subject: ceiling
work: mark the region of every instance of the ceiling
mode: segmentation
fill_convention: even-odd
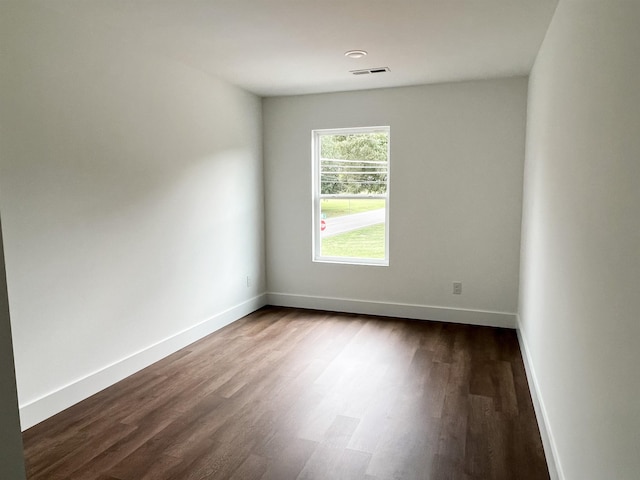
[[[56,0],[45,4],[77,20],[107,29],[120,38],[225,79],[261,96],[287,95],[365,89],[521,75],[529,73],[556,6],[557,0],[192,0]],[[356,76],[349,70],[388,66],[391,72]],[[360,59],[349,59],[343,53],[351,49],[364,49],[370,54]]]

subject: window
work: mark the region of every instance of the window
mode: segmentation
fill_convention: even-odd
[[[367,127],[347,129],[313,130],[312,135],[313,179],[313,261],[376,265],[388,265],[389,185],[389,145],[390,127]]]

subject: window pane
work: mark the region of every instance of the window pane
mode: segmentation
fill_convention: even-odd
[[[388,136],[386,132],[377,133],[321,135],[320,140],[320,194],[386,194],[388,163],[387,153],[388,149]]]
[[[313,173],[313,261],[387,266],[389,261],[388,230],[389,137],[391,132],[388,126],[369,127],[323,130],[312,131]]]
[[[346,257],[368,259],[385,259],[385,234],[386,200],[377,198],[350,199],[333,198],[320,200],[321,224],[321,257]]]

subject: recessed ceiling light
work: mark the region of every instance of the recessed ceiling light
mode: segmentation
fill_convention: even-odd
[[[344,55],[350,58],[356,59],[361,58],[367,55],[367,52],[363,50],[350,50],[344,53]]]

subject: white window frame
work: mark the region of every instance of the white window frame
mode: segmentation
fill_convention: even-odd
[[[390,177],[391,173],[390,150],[391,139],[389,126],[373,126],[367,127],[324,129],[318,129],[312,130],[312,262],[333,263],[358,265],[389,266],[389,235],[390,225],[389,221],[390,203]],[[387,150],[387,186],[385,194],[360,195],[320,194],[320,135],[347,135],[365,133],[386,133],[388,139]],[[383,259],[348,257],[330,257],[321,255],[321,202],[322,198],[350,198],[354,199],[371,198],[385,198],[385,255]]]

